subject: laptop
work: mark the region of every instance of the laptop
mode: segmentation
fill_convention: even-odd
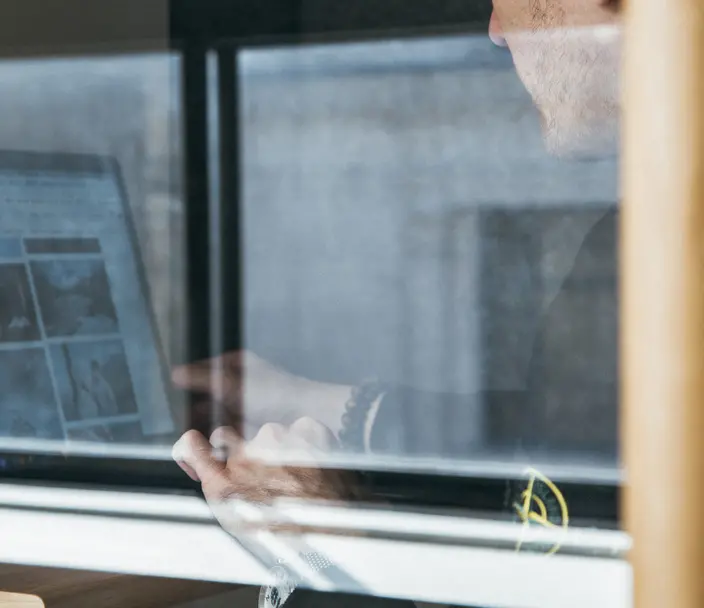
[[[152,309],[128,198],[116,160],[101,156],[0,151],[0,398],[0,452],[49,453],[167,458],[177,431],[177,405],[169,389],[168,372]]]

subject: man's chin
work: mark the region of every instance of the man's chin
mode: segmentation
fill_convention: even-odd
[[[577,122],[542,121],[542,130],[544,143],[549,154],[564,159],[585,161],[606,159],[614,157],[619,153],[619,122],[615,117],[607,120],[601,120],[597,123]]]

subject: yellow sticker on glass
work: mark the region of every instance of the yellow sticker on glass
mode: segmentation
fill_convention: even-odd
[[[552,481],[534,468],[529,468],[526,472],[528,482],[525,488],[521,493],[518,501],[514,502],[514,508],[523,525],[521,536],[517,543],[516,551],[520,551],[524,545],[526,532],[530,526],[536,526],[561,532],[554,543],[545,545],[547,555],[552,555],[560,549],[562,538],[567,531],[569,524],[569,513],[567,503],[562,493]]]

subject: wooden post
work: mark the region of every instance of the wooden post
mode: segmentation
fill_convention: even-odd
[[[630,0],[625,11],[624,116],[624,205],[621,226],[621,322],[622,434],[626,472],[624,511],[626,529],[632,534],[635,608],[700,608],[704,606],[704,6],[701,0]]]
[[[4,592],[0,592],[0,608],[44,608],[44,602],[37,596]]]

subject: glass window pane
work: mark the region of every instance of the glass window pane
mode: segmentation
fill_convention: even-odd
[[[267,545],[243,523],[301,525],[323,544],[379,540],[380,556],[433,555],[448,582],[452,550],[474,550],[473,560],[520,564],[521,552],[604,558],[581,561],[618,563],[629,542],[618,530],[618,245],[619,17],[610,5],[576,8],[557,0],[496,0],[466,11],[449,2],[434,12],[413,3],[327,7],[316,3],[246,14],[226,2],[173,7],[171,49],[135,43],[134,53],[93,47],[92,36],[76,38],[75,54],[0,59],[0,202],[0,468],[13,478],[167,490],[173,503],[153,491],[119,504],[111,514],[169,518],[170,523],[219,533],[204,503],[187,501],[201,490],[221,527],[234,536],[253,571],[283,573],[282,586],[262,588],[258,605],[281,605],[281,595],[301,586],[286,607],[337,601],[286,579],[290,568],[330,569],[329,591],[354,592],[367,606],[377,592],[345,574],[345,556],[287,546],[285,533]],[[523,601],[500,578],[482,581],[482,600],[501,590],[501,606]],[[70,511],[98,504],[66,489],[50,507]],[[551,594],[537,582],[527,603]],[[14,507],[32,506],[29,498],[14,496]]]

